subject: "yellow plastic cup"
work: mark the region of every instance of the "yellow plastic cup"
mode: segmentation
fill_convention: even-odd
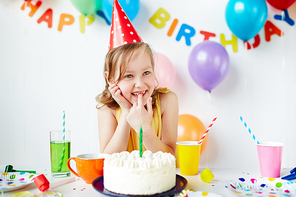
[[[198,174],[199,160],[200,156],[201,144],[197,144],[199,143],[196,141],[180,141],[176,143],[177,145],[179,159],[180,167],[180,171],[182,175],[189,175],[189,176]]]

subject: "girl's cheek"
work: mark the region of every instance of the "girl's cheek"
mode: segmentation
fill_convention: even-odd
[[[128,92],[129,94],[130,88],[129,90],[128,84],[124,83],[125,84],[120,84],[118,85],[121,90],[121,91],[123,95],[127,95]]]

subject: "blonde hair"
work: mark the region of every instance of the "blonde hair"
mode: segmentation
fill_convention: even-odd
[[[114,79],[115,81],[113,82],[117,83],[122,79],[127,67],[131,60],[134,54],[135,54],[140,50],[144,50],[149,55],[153,71],[154,71],[154,62],[153,53],[150,47],[147,43],[142,42],[139,42],[135,43],[128,43],[112,49],[107,52],[105,59],[104,69],[103,73],[107,72],[108,74],[107,79],[104,74],[104,76],[106,85],[105,86],[105,90],[104,88],[103,92],[96,96],[96,101],[99,103],[103,104],[101,107],[98,103],[97,108],[98,109],[105,105],[109,107],[110,108],[117,108],[119,107],[118,103],[114,100],[109,90],[109,85],[108,81],[110,81],[110,79]],[[155,96],[157,92],[155,89],[152,95],[152,99],[153,107],[155,104]],[[115,73],[116,69],[119,69],[119,76],[116,80],[115,78]]]

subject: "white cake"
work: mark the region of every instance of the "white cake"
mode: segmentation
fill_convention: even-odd
[[[120,194],[129,195],[150,195],[164,192],[169,190],[175,187],[176,179],[176,173],[175,158],[172,154],[168,153],[164,153],[160,151],[154,154],[150,151],[145,151],[142,156],[142,158],[139,157],[139,152],[140,151],[136,150],[130,153],[126,151],[119,153],[115,153],[106,157],[104,163],[104,187],[109,191]]]

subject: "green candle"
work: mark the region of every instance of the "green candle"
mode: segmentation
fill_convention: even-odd
[[[142,156],[142,148],[143,138],[142,140],[143,136],[143,134],[142,125],[140,128],[139,138],[140,136],[139,141],[139,152],[141,158]]]

